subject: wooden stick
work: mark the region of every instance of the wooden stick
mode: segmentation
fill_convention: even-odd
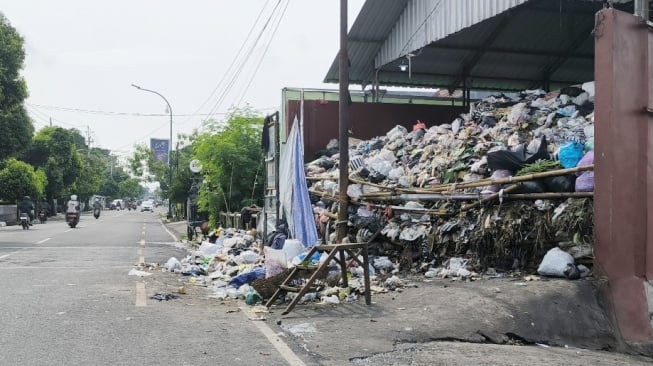
[[[395,191],[405,193],[435,193],[447,191],[453,191],[459,189],[474,188],[483,186],[528,181],[537,179],[564,175],[584,171],[593,170],[594,165],[586,165],[573,168],[550,171],[506,178],[484,179],[472,182],[466,182],[435,186],[431,188],[398,188],[400,187],[391,188]],[[388,188],[362,181],[360,184],[364,184],[386,189],[386,192],[381,192],[366,194],[366,197],[377,195],[381,196],[391,194],[390,192],[387,192]]]
[[[497,198],[504,193],[506,193],[514,190],[520,187],[522,183],[518,183],[507,187],[507,188],[503,189],[503,190],[491,195],[471,204],[467,205],[463,205],[460,210],[462,212],[467,211],[471,209],[479,206],[484,203],[491,201]]]
[[[507,194],[502,197],[507,198],[505,199],[519,200],[534,199],[532,200],[541,199],[552,199],[575,198],[594,198],[594,192],[550,192],[548,193],[536,193],[514,194]]]

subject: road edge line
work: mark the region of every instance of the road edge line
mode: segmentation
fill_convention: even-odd
[[[289,365],[296,366],[307,366],[296,354],[265,322],[261,321],[251,321],[268,340],[270,344],[272,344],[282,357],[287,361]],[[248,312],[244,307],[239,307],[243,315],[249,320],[247,313]]]

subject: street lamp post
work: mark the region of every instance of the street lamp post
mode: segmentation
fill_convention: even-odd
[[[166,103],[169,111],[170,117],[170,139],[168,149],[168,166],[169,170],[168,181],[168,213],[167,217],[170,218],[172,217],[170,191],[171,193],[172,175],[171,157],[172,139],[172,111],[171,106],[167,99],[160,93],[153,90],[143,88],[134,84],[130,84],[134,87],[140,90],[150,92],[156,94],[162,98]]]

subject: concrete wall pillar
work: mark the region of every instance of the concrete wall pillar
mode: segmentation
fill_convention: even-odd
[[[623,339],[629,343],[650,343],[653,339],[648,300],[648,281],[653,279],[653,211],[648,215],[649,208],[653,208],[653,127],[649,128],[651,120],[650,114],[646,113],[646,107],[651,106],[649,54],[651,50],[649,30],[639,17],[612,9],[606,9],[597,13],[595,33],[595,77],[596,85],[595,108],[595,256],[596,272],[608,278],[607,293],[614,321]]]

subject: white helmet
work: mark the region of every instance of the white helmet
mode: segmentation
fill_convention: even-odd
[[[77,199],[77,195],[73,195],[75,194],[71,195],[71,200],[76,201]]]

